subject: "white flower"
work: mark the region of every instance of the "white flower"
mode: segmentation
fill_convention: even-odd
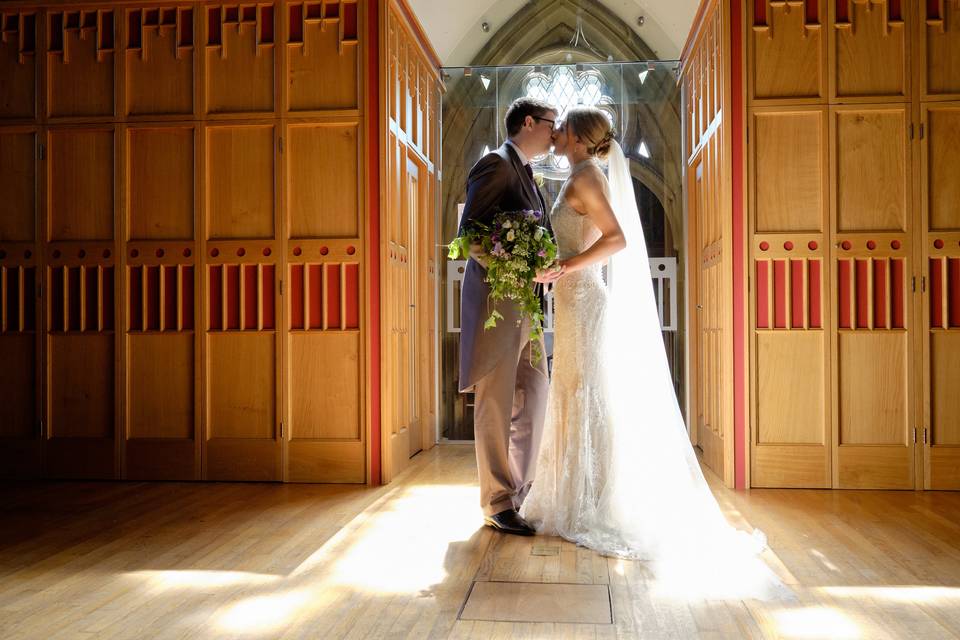
[[[513,230],[508,231],[508,232],[506,237],[508,241],[513,241],[515,238],[515,234]]]
[[[539,172],[533,174],[533,179],[538,187],[542,188],[544,184],[544,174]]]
[[[534,239],[538,241],[543,237],[544,229],[545,228],[539,227],[536,231],[534,235]]]
[[[504,222],[503,223],[502,227],[506,229],[510,229],[512,225],[511,226],[511,222],[509,220]]]

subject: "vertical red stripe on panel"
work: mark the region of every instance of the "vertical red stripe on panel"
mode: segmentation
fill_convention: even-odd
[[[35,316],[36,312],[36,267],[28,267],[24,269],[24,331],[33,331],[35,328],[36,320]]]
[[[359,328],[359,307],[360,301],[359,297],[360,293],[359,288],[359,265],[355,264],[347,264],[345,267],[345,291],[344,328],[351,329],[355,329]]]
[[[845,23],[849,22],[849,18],[848,5],[849,0],[836,0],[836,22],[841,23]]]
[[[50,307],[51,311],[50,326],[50,331],[63,331],[67,329],[64,326],[64,267],[56,267],[51,269],[50,273],[51,287],[51,300]]]
[[[275,325],[275,266],[271,264],[264,264],[262,267],[262,297],[261,301],[262,309],[262,325],[263,329],[273,329]]]
[[[948,285],[947,289],[948,293],[949,327],[960,327],[960,259],[956,258],[948,258]]]
[[[143,329],[142,318],[142,266],[134,266],[129,269],[129,331],[139,331]]]
[[[87,330],[99,330],[99,319],[98,315],[99,307],[99,299],[98,295],[100,284],[99,271],[96,266],[90,266],[85,271],[84,276],[86,293],[84,303],[85,321]]]
[[[888,0],[889,19],[893,21],[898,21],[902,20],[902,15],[901,0]]]
[[[786,311],[787,307],[786,294],[787,279],[786,272],[786,261],[782,260],[773,260],[774,272],[774,328],[787,328]]]
[[[181,276],[180,292],[181,302],[181,321],[183,330],[188,331],[194,329],[194,298],[195,294],[194,279],[194,267],[190,265],[186,265],[182,267]]]
[[[804,290],[803,281],[805,260],[793,260],[790,262],[791,270],[791,326],[794,328],[803,328],[805,311],[804,304]]]
[[[242,266],[243,272],[243,324],[242,328],[245,330],[256,330],[258,326],[259,294],[258,288],[259,280],[257,265],[253,264],[247,264]]]
[[[840,260],[838,263],[838,308],[839,324],[840,328],[851,328],[852,324],[850,304],[851,290],[852,285],[851,278],[851,266],[849,260]]]
[[[807,0],[806,5],[806,22],[809,24],[815,24],[819,23],[819,4],[818,0]]]
[[[756,328],[769,328],[769,301],[768,297],[769,277],[769,262],[765,260],[756,261]]]
[[[943,302],[944,290],[943,283],[944,277],[942,260],[938,258],[931,258],[929,263],[930,269],[930,321],[931,327],[943,328]]]
[[[110,331],[114,329],[114,317],[115,313],[114,300],[114,266],[103,267],[102,301],[103,309],[103,330]]]
[[[314,264],[308,266],[309,289],[307,293],[308,301],[308,329],[317,329],[322,328],[322,308],[323,276],[322,265]]]
[[[767,25],[767,0],[754,0],[754,17],[755,15],[754,24],[756,26],[762,26]]]
[[[892,259],[890,262],[890,286],[891,308],[891,328],[905,328],[904,318],[905,302],[904,298],[905,294],[905,282],[904,271],[905,263],[903,259]]]
[[[163,321],[165,330],[172,331],[177,331],[177,316],[179,292],[179,286],[177,270],[176,266],[167,265],[163,267],[164,271],[163,312]]]
[[[855,273],[856,283],[855,287],[856,303],[856,324],[857,328],[864,328],[869,326],[869,306],[868,289],[869,273],[867,260],[859,259],[855,261]]]
[[[208,303],[209,325],[210,330],[222,330],[222,308],[223,302],[222,277],[223,265],[216,265],[209,268],[209,298]]]
[[[324,276],[326,281],[326,313],[327,327],[331,329],[337,329],[342,328],[341,321],[341,302],[340,298],[341,292],[341,265],[337,264],[327,264]]]
[[[159,266],[146,266],[146,289],[144,294],[146,299],[146,317],[148,330],[159,330],[159,325],[160,288],[159,285]]]
[[[290,329],[304,329],[304,269],[303,265],[296,264],[291,266],[290,277]]]
[[[875,260],[873,263],[873,302],[874,328],[887,328],[887,323],[886,318],[888,301],[887,300],[887,262],[884,260]]]
[[[926,7],[927,5],[927,12],[926,19],[939,19],[943,17],[940,14],[940,0],[927,0]]]
[[[821,265],[820,260],[811,260],[808,262],[809,312],[809,328],[821,328],[821,311],[822,307],[821,294]]]
[[[240,329],[240,265],[225,265],[226,277],[225,293],[224,297],[226,308],[226,330],[236,329]]]
[[[80,310],[81,306],[80,293],[80,267],[67,267],[68,281],[68,323],[65,330],[80,330]]]

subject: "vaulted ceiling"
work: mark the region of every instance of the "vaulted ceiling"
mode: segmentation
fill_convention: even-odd
[[[553,0],[408,0],[445,66],[468,66],[488,41],[518,10],[530,3],[547,3]],[[679,57],[700,0],[600,0],[604,5],[619,17],[652,48],[659,59],[675,59]],[[484,21],[490,26],[487,32],[482,27]],[[644,18],[642,26],[637,23],[640,16]]]

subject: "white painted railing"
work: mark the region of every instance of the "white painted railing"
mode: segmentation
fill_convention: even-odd
[[[650,268],[662,331],[677,331],[678,303],[677,260],[673,257],[667,258],[650,258]],[[445,294],[446,303],[447,333],[460,333],[458,306],[462,282],[467,261],[447,261],[447,282]],[[553,332],[553,295],[548,293],[544,332]]]

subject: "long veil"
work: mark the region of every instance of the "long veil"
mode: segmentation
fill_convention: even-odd
[[[628,165],[620,145],[613,140],[608,161],[608,176],[611,204],[628,243],[625,249],[613,255],[608,266],[608,312],[603,346],[613,444],[612,483],[605,495],[607,515],[627,536],[631,546],[643,552],[637,555],[653,561],[653,568],[662,587],[680,589],[688,594],[695,584],[707,595],[767,597],[773,592],[782,595],[780,582],[756,555],[767,545],[763,533],[737,531],[727,522],[707,484],[692,447],[677,400],[663,343],[645,240]],[[736,580],[731,582],[731,572],[735,572]]]

